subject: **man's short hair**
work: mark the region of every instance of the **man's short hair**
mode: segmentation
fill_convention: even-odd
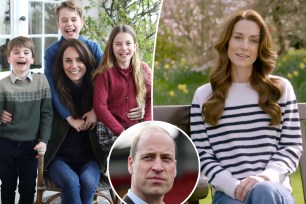
[[[143,127],[141,131],[133,140],[130,150],[130,155],[134,160],[138,149],[138,144],[140,140],[140,138],[144,135],[148,133],[153,133],[159,131],[164,133],[170,137],[174,145],[175,149],[175,155],[176,153],[176,143],[175,141],[168,131],[161,127],[157,126],[145,126],[147,127]]]

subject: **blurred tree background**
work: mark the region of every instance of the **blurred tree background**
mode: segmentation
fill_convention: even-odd
[[[277,69],[274,73],[285,77],[289,79],[293,85],[299,102],[306,101],[306,82],[304,79],[306,75],[306,52],[305,48],[306,44],[306,7],[305,0],[282,1],[278,0],[247,0],[243,1],[221,0],[186,0],[182,1],[170,0],[164,0],[160,16],[155,55],[154,68],[154,91],[153,95],[154,105],[179,104],[190,104],[196,88],[208,81],[209,75],[209,71],[214,62],[214,44],[219,35],[222,24],[229,14],[239,9],[253,9],[259,12],[263,16],[265,21],[268,25],[274,41],[275,48],[279,55]]]
[[[136,33],[138,44],[138,48],[142,56],[142,60],[152,67],[154,48],[155,37],[160,9],[162,0],[98,0],[89,0],[89,5],[85,6],[86,15],[85,16],[85,23],[82,31],[82,35],[88,36],[89,39],[96,41],[101,45],[102,50],[105,49],[108,38],[112,28],[120,24],[126,24],[132,26]],[[95,15],[91,15],[92,10],[98,11],[98,17],[92,17]]]

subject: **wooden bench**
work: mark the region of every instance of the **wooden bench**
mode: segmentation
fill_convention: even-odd
[[[153,112],[154,120],[162,121],[170,123],[177,126],[183,130],[186,134],[190,136],[190,126],[189,122],[190,105],[167,105],[165,106],[153,106]],[[306,151],[305,130],[304,121],[306,121],[306,103],[299,103],[298,106],[302,133],[303,145],[304,150],[300,160],[301,176],[303,187],[303,191],[305,203],[306,204]],[[196,189],[190,199],[190,203],[199,203],[199,199],[204,199],[208,193],[208,185],[206,177],[201,177],[198,184]]]
[[[153,118],[154,120],[167,122],[171,124],[175,125],[185,132],[186,134],[190,136],[189,114],[190,110],[190,106],[188,105],[180,105],[178,106],[154,106],[153,109]],[[193,204],[198,204],[200,200],[206,198],[208,194],[209,185],[205,176],[201,176],[194,192],[190,198],[189,197],[188,203]]]

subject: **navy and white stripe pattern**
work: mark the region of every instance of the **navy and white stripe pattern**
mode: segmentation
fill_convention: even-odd
[[[192,104],[190,116],[191,128],[191,137],[197,148],[201,162],[201,170],[208,179],[209,183],[214,187],[214,190],[221,191],[234,198],[234,193],[236,188],[239,184],[239,180],[243,179],[248,176],[259,175],[267,177],[272,181],[280,183],[290,190],[291,188],[288,175],[296,170],[302,150],[302,144],[298,112],[295,95],[292,86],[288,80],[281,78],[284,83],[284,92],[279,102],[282,112],[282,120],[280,125],[276,126],[269,126],[270,117],[258,105],[258,93],[252,89],[248,83],[233,83],[229,90],[228,96],[226,100],[223,114],[216,127],[206,123],[201,112],[203,103],[208,100],[211,93],[211,85],[207,84],[197,89]]]

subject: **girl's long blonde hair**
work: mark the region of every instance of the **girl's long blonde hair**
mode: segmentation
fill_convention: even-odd
[[[272,47],[272,39],[267,26],[261,16],[255,10],[247,10],[245,11],[240,11],[233,14],[226,23],[222,32],[215,46],[218,55],[217,64],[212,70],[210,77],[210,82],[212,89],[212,94],[208,101],[203,104],[202,109],[202,113],[205,121],[212,125],[217,125],[218,121],[221,117],[223,113],[229,87],[232,85],[231,70],[231,63],[227,53],[229,41],[231,37],[233,29],[236,23],[241,20],[247,20],[255,22],[260,27],[260,35],[258,52],[258,56],[253,65],[253,70],[250,79],[250,84],[257,92],[259,96],[259,100],[258,102],[261,109],[271,116],[271,120],[269,125],[276,125],[280,123],[282,114],[280,107],[277,103],[282,94],[283,88],[279,80],[274,78],[268,77],[276,67],[277,54]]]
[[[137,43],[136,35],[132,27],[127,25],[119,25],[114,28],[110,34],[109,39],[107,43],[103,57],[100,64],[96,70],[94,74],[94,79],[98,74],[102,73],[115,66],[118,66],[116,58],[114,54],[113,47],[113,43],[116,36],[120,33],[128,33],[132,36],[134,43]],[[143,69],[138,50],[136,48],[136,50],[133,56],[130,63],[132,67],[133,77],[135,83],[136,89],[136,98],[138,105],[139,106],[143,108],[145,105],[146,94],[147,92],[146,88],[145,83],[150,81],[146,77],[145,71]]]

